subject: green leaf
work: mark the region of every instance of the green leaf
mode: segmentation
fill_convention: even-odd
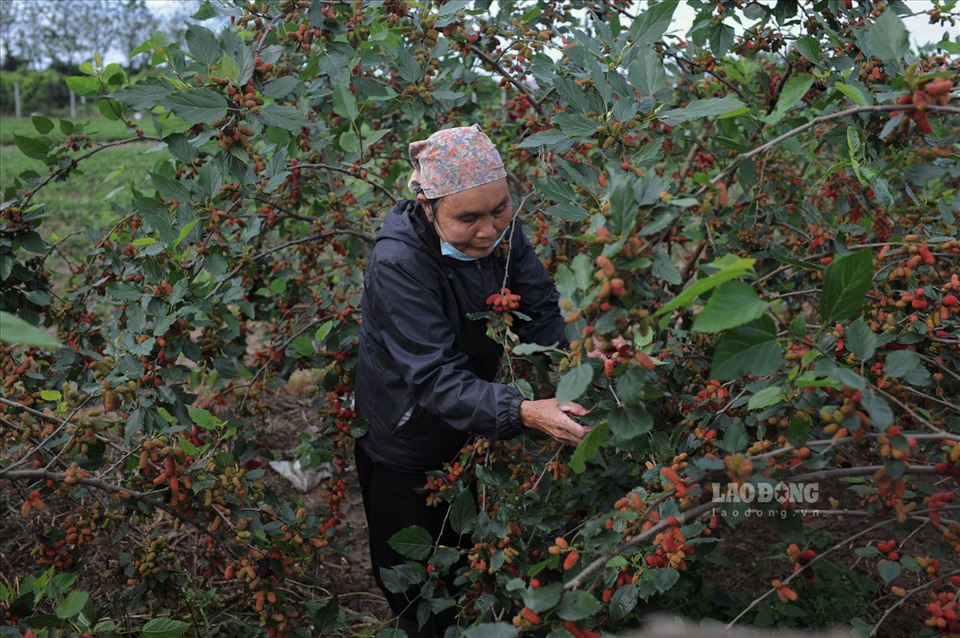
[[[619,588],[613,593],[609,605],[611,616],[614,621],[618,621],[627,617],[636,607],[638,599],[638,594],[636,586],[632,584],[628,584]]]
[[[682,281],[682,274],[663,249],[657,249],[655,253],[651,271],[654,277],[661,279],[672,285],[679,285]]]
[[[772,319],[763,317],[749,325],[738,327],[725,334],[714,355],[711,371],[711,379],[726,380],[744,378],[749,374],[759,377],[765,376],[778,370],[783,361],[783,353],[776,336],[776,328]]]
[[[14,140],[19,150],[25,155],[33,159],[45,160],[49,154],[53,144],[47,138],[38,138],[30,137],[14,134]]]
[[[875,55],[886,61],[901,61],[909,51],[909,34],[902,22],[890,6],[880,16],[868,29],[863,42],[869,50],[870,54]]]
[[[327,321],[322,324],[317,330],[314,336],[314,338],[318,343],[322,343],[330,333],[333,327],[333,321]]]
[[[192,626],[188,623],[168,618],[154,618],[147,622],[141,630],[140,634],[141,638],[178,638],[184,634]]]
[[[162,103],[164,99],[178,92],[177,88],[166,78],[149,77],[131,86],[125,87],[114,93],[112,97],[136,110],[148,110],[157,105]]]
[[[744,450],[750,442],[750,438],[742,421],[736,420],[727,426],[722,443],[720,447],[727,452],[732,453]]]
[[[167,245],[171,245],[176,239],[177,233],[173,227],[171,214],[166,207],[153,198],[140,197],[134,200],[134,207],[139,212],[145,227],[158,233],[162,242]]]
[[[664,0],[654,4],[645,12],[637,17],[632,23],[630,33],[632,39],[637,45],[645,48],[661,39],[672,22],[674,13],[680,0]]]
[[[748,323],[762,316],[768,308],[768,302],[761,300],[754,289],[749,285],[740,281],[729,281],[720,285],[711,296],[703,311],[696,316],[692,327],[693,331],[715,333]]]
[[[877,343],[877,336],[870,328],[862,316],[856,319],[847,329],[845,333],[845,342],[861,362],[869,361],[875,354]]]
[[[929,372],[922,364],[917,352],[910,350],[901,350],[888,353],[885,360],[884,373],[892,378],[903,378],[908,384],[922,386],[929,385],[932,380]]]
[[[529,148],[543,146],[550,146],[569,139],[567,134],[562,131],[553,129],[549,130],[543,131],[534,134],[523,141],[518,146],[518,148]]]
[[[333,109],[336,114],[352,122],[356,120],[358,115],[358,111],[357,102],[348,85],[339,85],[334,89],[333,96]]]
[[[745,108],[745,104],[730,94],[722,98],[712,98],[692,101],[685,107],[660,113],[658,117],[664,124],[675,126],[687,121],[709,117],[716,117],[735,112]]]
[[[640,93],[646,96],[651,96],[655,94],[665,85],[666,75],[663,63],[652,47],[643,49],[637,57],[631,64],[629,70],[629,81]]]
[[[149,175],[160,196],[166,199],[174,199],[181,202],[190,202],[190,193],[186,186],[180,181],[162,174],[150,172]]]
[[[464,490],[455,498],[451,506],[450,514],[453,531],[459,534],[464,534],[470,532],[477,517],[477,510],[472,493],[468,490]]]
[[[210,67],[219,63],[222,56],[220,44],[213,32],[206,28],[199,25],[194,24],[189,26],[184,37],[191,53],[197,61],[205,66]]]
[[[55,125],[50,119],[43,116],[34,116],[30,119],[38,133],[45,135],[49,133],[53,130]]]
[[[276,126],[297,133],[304,127],[309,125],[308,120],[304,117],[302,113],[293,107],[270,104],[263,107],[259,115],[257,116],[260,121],[270,126]]]
[[[710,51],[718,58],[722,58],[729,50],[733,43],[736,34],[734,29],[730,25],[726,25],[722,21],[716,23],[709,27],[709,39]]]
[[[875,428],[882,430],[887,428],[894,423],[894,413],[887,402],[869,390],[864,390],[861,394],[861,403]]]
[[[56,610],[56,617],[63,619],[72,618],[80,614],[89,598],[89,593],[82,590],[74,590],[59,604]]]
[[[631,366],[623,375],[618,378],[616,386],[617,395],[620,401],[624,404],[633,404],[642,402],[646,396],[647,386],[648,372],[644,369],[637,366]],[[635,340],[635,348],[638,346]]]
[[[210,124],[225,117],[227,113],[227,102],[223,96],[210,90],[198,88],[171,94],[161,99],[160,104],[178,116],[189,122]]]
[[[780,121],[788,111],[800,101],[809,90],[814,82],[813,76],[794,76],[787,81],[779,97],[775,110],[763,119],[766,123],[773,124]]]
[[[572,590],[564,593],[557,609],[557,614],[560,619],[574,621],[583,619],[595,614],[600,610],[602,606],[601,602],[589,593],[582,590]]]
[[[285,76],[273,80],[266,84],[263,89],[263,94],[267,97],[273,99],[278,99],[286,97],[302,86],[302,82],[295,76]]]
[[[885,583],[889,583],[896,578],[902,573],[902,567],[899,562],[890,560],[882,560],[878,567],[878,573],[883,579]]]
[[[534,343],[522,343],[513,347],[511,353],[515,356],[530,356],[528,355],[544,352],[548,352],[556,350],[557,344],[546,346]]]
[[[824,281],[820,304],[820,313],[824,322],[841,321],[851,319],[862,307],[864,298],[871,286],[874,272],[873,267],[873,254],[868,250],[861,250],[835,260],[827,268],[824,273]]]
[[[565,132],[570,135],[574,135],[584,137],[591,137],[596,133],[596,129],[598,122],[588,119],[584,115],[577,113],[562,113],[553,116],[552,121],[560,130]]]
[[[787,429],[786,436],[790,444],[798,448],[804,446],[808,440],[811,427],[810,421],[799,418],[794,418],[791,422]]]
[[[560,602],[563,592],[561,583],[553,583],[549,585],[541,587],[529,587],[524,591],[523,598],[525,606],[538,613],[546,612],[554,607]]]
[[[819,41],[815,38],[811,36],[804,36],[796,41],[794,45],[797,51],[806,59],[815,64],[819,65],[822,54]]]
[[[845,84],[837,81],[834,85],[836,89],[848,97],[856,103],[864,106],[868,104],[867,98],[866,97],[859,88]]]
[[[47,348],[58,348],[63,345],[59,340],[40,329],[7,312],[0,311],[0,341],[8,343],[37,346]]]
[[[79,96],[84,97],[94,97],[99,95],[101,86],[99,79],[92,77],[75,76],[66,78],[66,83],[69,89]]]
[[[464,638],[512,638],[516,633],[516,628],[512,625],[508,623],[499,622],[497,623],[482,623],[469,628],[464,633]]]
[[[617,408],[610,413],[608,421],[612,433],[619,444],[626,443],[650,432],[653,427],[653,416],[641,405],[629,405]]]
[[[770,386],[755,393],[749,400],[748,405],[748,410],[758,410],[775,405],[783,401],[787,398],[782,389],[778,386]]]
[[[587,462],[591,461],[595,458],[600,449],[608,443],[610,438],[608,423],[601,423],[591,428],[591,429],[578,445],[571,457],[569,463],[570,468],[577,474],[581,474],[585,471]]]
[[[314,354],[314,347],[311,339],[304,337],[299,337],[290,344],[300,356],[310,356]]]
[[[678,580],[680,575],[678,570],[670,567],[654,570],[654,585],[658,592],[662,593],[670,589]]]
[[[58,402],[62,399],[62,395],[59,391],[51,390],[43,390],[40,392],[41,398],[45,401],[54,401]]]
[[[556,397],[557,401],[561,404],[568,403],[577,399],[585,392],[592,382],[593,376],[593,369],[589,364],[583,363],[564,373],[560,380],[557,388]]]
[[[754,258],[735,258],[729,259],[725,258],[714,262],[713,266],[720,266],[720,270],[715,274],[695,281],[672,301],[654,313],[655,317],[669,312],[677,307],[689,305],[695,299],[704,293],[717,287],[724,282],[737,278],[751,271],[756,261]]]
[[[401,530],[392,536],[388,541],[388,545],[404,557],[419,561],[425,560],[431,553],[435,544],[428,531],[419,526],[411,526]]]
[[[195,445],[181,434],[177,436],[183,450],[184,454],[191,456],[196,455],[197,449]]]
[[[210,430],[215,429],[220,426],[222,422],[206,409],[192,407],[187,410],[189,415],[194,424],[204,429]]]
[[[353,130],[346,130],[339,136],[338,141],[341,148],[348,153],[355,154],[360,152],[360,142],[358,137]]]
[[[175,248],[186,238],[195,226],[199,223],[200,219],[194,219],[186,224],[181,230],[176,239],[173,243],[171,247]]]

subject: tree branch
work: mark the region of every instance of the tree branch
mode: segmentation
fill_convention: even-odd
[[[816,117],[808,122],[782,134],[774,139],[751,150],[737,156],[730,166],[712,179],[710,183],[715,184],[723,180],[731,173],[735,171],[740,161],[752,158],[773,148],[782,142],[820,124],[831,121],[862,113],[917,110],[916,105],[873,105],[871,106],[860,106],[845,110]],[[926,105],[924,110],[937,113],[947,113],[960,116],[960,108],[956,107],[933,105]]]
[[[255,255],[248,261],[243,261],[236,267],[220,280],[211,292],[206,295],[204,299],[209,299],[216,294],[225,283],[250,263],[254,261],[258,261],[276,252],[295,245],[312,242],[321,239],[334,235],[344,234],[356,236],[369,243],[373,243],[376,239],[367,233],[351,229],[337,229],[333,230],[328,230],[305,237],[280,244]]]
[[[21,208],[25,209],[36,193],[45,186],[52,180],[68,173],[73,169],[73,165],[90,157],[108,148],[136,142],[149,141],[162,141],[162,138],[149,136],[137,137],[105,143],[74,159],[71,166],[61,169],[52,173],[42,182],[32,190],[22,203]]]
[[[811,482],[828,478],[863,476],[871,475],[886,468],[882,465],[874,465],[872,466],[865,466],[841,468],[834,468],[801,474],[789,477],[792,482]],[[904,473],[909,475],[932,476],[937,475],[936,468],[928,466],[909,466],[904,469]]]
[[[531,92],[505,70],[502,67],[499,63],[491,58],[484,52],[467,42],[465,45],[468,51],[473,53],[483,61],[488,64],[522,93],[526,96],[538,115],[542,115],[541,104]]]
[[[594,560],[564,586],[565,590],[575,590],[591,575],[606,564],[610,558],[619,554],[629,548],[637,545],[670,526],[668,519],[662,519],[648,529],[633,537],[629,540],[601,553],[600,557]],[[695,519],[709,511],[716,508],[716,503],[707,502],[677,515],[676,519],[682,524]]]
[[[184,515],[166,503],[153,497],[148,493],[132,490],[98,479],[86,477],[75,477],[76,483],[114,494],[118,494],[123,498],[132,498],[152,507],[162,510],[213,538],[219,541],[224,540],[220,535],[208,529],[198,521]],[[0,470],[0,478],[12,481],[43,480],[50,480],[61,483],[68,476],[64,473],[41,470]]]
[[[387,188],[377,182],[373,181],[368,178],[364,178],[360,173],[339,167],[323,163],[306,163],[296,165],[297,168],[321,169],[345,174],[367,183],[381,191],[390,199],[392,203],[396,203],[397,199],[393,195]]]

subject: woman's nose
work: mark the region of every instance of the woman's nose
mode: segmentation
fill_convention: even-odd
[[[479,226],[476,235],[480,238],[496,237],[499,233],[497,229],[496,223],[494,218],[491,216],[485,218]]]

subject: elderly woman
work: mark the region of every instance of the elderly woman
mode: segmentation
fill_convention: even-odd
[[[584,413],[579,405],[560,406],[555,399],[528,400],[514,387],[494,382],[502,348],[487,336],[485,321],[468,319],[469,314],[487,310],[486,299],[504,284],[520,298],[520,311],[532,318],[512,325],[521,340],[546,345],[566,343],[556,290],[517,220],[501,157],[478,125],[440,130],[426,140],[412,143],[408,149],[414,169],[409,184],[417,199],[399,202],[387,215],[366,269],[356,386],[357,412],[369,422],[369,430],[356,441],[356,461],[370,536],[370,550],[375,578],[408,635],[416,635],[416,601],[406,594],[388,592],[379,571],[405,562],[387,543],[396,532],[417,524],[446,546],[459,546],[444,525],[446,507],[429,507],[422,492],[428,472],[456,459],[460,450],[475,433],[492,440],[516,437],[526,428],[537,429],[562,442],[576,445],[588,431],[568,416]],[[502,241],[509,241],[509,261],[493,252]],[[433,619],[420,635],[443,633]]]

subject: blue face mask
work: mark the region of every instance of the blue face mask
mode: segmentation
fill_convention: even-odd
[[[456,248],[445,240],[437,225],[433,224],[441,241],[440,245],[441,255],[450,257],[462,261],[475,261],[479,259],[478,257],[473,257],[466,254]],[[494,244],[492,250],[497,247],[506,235],[512,224],[513,218],[510,223],[503,231]]]

